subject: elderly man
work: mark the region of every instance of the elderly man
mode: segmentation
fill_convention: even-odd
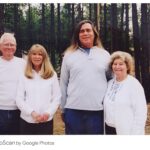
[[[76,26],[70,47],[66,51],[63,60],[61,70],[60,84],[62,93],[61,110],[62,108],[62,116],[64,116],[65,130],[66,134],[103,134],[104,130],[103,111],[103,100],[107,87],[107,83],[106,74],[110,57],[109,53],[105,50],[103,48],[97,32],[94,27],[93,23],[88,20],[83,20]]]
[[[17,107],[15,102],[16,92],[18,81],[20,74],[23,73],[25,62],[22,58],[18,58],[14,56],[14,54],[16,50],[16,40],[13,34],[9,33],[5,33],[1,36],[0,41],[0,50],[2,54],[2,55],[0,58],[0,134],[5,134],[9,135],[14,134],[19,134],[19,123],[20,113]]]

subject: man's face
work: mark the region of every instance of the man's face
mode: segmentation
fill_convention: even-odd
[[[86,23],[82,25],[80,29],[79,35],[79,39],[82,47],[86,48],[90,48],[93,47],[94,39],[94,32],[90,23]]]
[[[6,37],[3,41],[3,43],[1,43],[0,47],[0,51],[1,49],[3,59],[9,60],[12,59],[16,50],[16,44],[13,38],[9,37]]]

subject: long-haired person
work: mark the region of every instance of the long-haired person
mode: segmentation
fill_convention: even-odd
[[[103,124],[104,124],[103,119],[103,103],[102,103],[107,87],[107,81],[106,76],[108,64],[110,57],[109,53],[103,49],[98,33],[95,28],[93,23],[88,20],[84,20],[79,22],[76,27],[74,33],[71,44],[65,53],[62,64],[60,82],[62,94],[61,106],[63,119],[65,123],[65,130],[66,134],[103,134],[104,129]]]
[[[25,73],[20,80],[17,93],[17,97],[16,102],[21,112],[21,119],[20,126],[21,134],[53,134],[53,117],[60,103],[60,97],[61,97],[59,85],[56,73],[53,68],[45,48],[42,45],[38,44],[34,44],[30,49],[28,55],[27,63],[25,71]]]
[[[114,75],[113,79],[109,81],[108,86],[108,88],[105,96],[104,103],[106,130],[106,134],[124,134],[129,135],[144,134],[145,132],[145,127],[147,115],[147,109],[145,96],[143,87],[142,86],[138,80],[133,76],[132,77],[133,73],[134,66],[133,59],[129,53],[119,51],[115,52],[111,55],[111,60],[109,65]]]

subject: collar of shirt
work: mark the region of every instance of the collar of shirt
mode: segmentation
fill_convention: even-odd
[[[92,48],[85,48],[79,47],[80,50],[85,53],[89,54],[91,49]]]
[[[33,70],[33,74],[34,78],[41,78],[41,71],[37,72],[33,69],[32,72]]]

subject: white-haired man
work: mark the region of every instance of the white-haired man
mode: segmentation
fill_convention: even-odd
[[[0,56],[0,134],[5,134],[9,135],[14,134],[19,134],[19,124],[20,112],[17,107],[15,102],[16,92],[18,81],[20,75],[23,71],[24,69],[25,61],[21,58],[15,57],[14,55],[16,51],[16,40],[13,34],[9,33],[5,33],[1,36],[0,41],[0,50],[2,54],[2,56]]]

